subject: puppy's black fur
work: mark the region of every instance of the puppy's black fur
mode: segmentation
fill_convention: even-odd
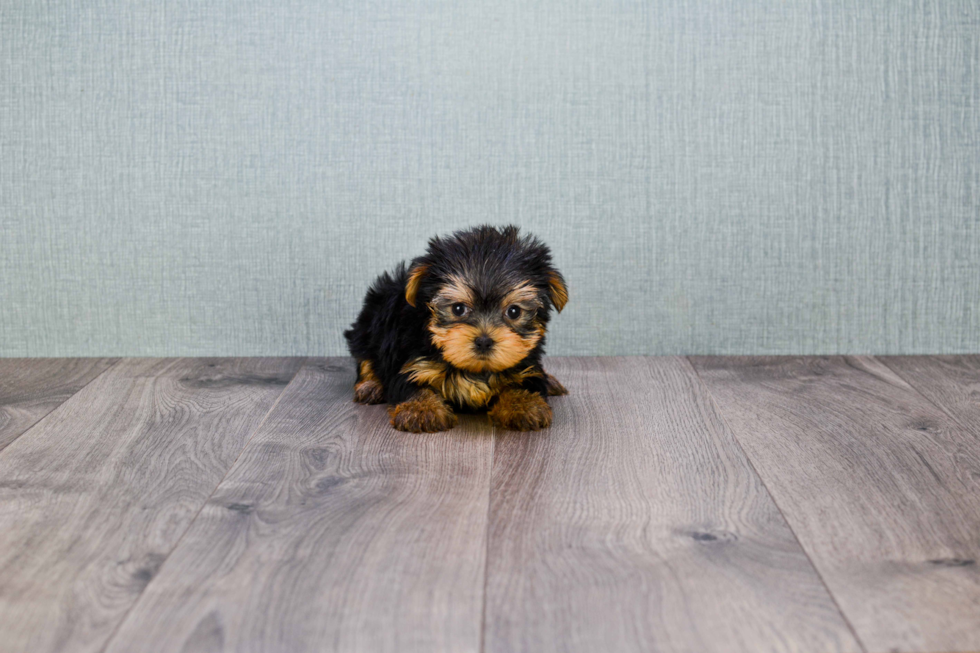
[[[349,330],[344,332],[350,352],[358,361],[370,360],[384,390],[384,399],[392,405],[408,399],[417,388],[399,370],[414,356],[439,356],[438,352],[430,341],[426,327],[428,312],[421,302],[412,307],[405,298],[409,273],[403,261],[397,265],[393,273],[385,272],[378,277],[367,292],[360,314]]]
[[[405,368],[409,362],[421,360],[445,367],[448,371],[474,381],[484,380],[493,372],[497,378],[515,378],[510,385],[540,395],[563,394],[563,387],[544,373],[541,362],[544,351],[544,335],[552,307],[561,310],[567,298],[564,280],[553,266],[549,248],[533,236],[521,235],[517,227],[482,226],[454,233],[451,237],[430,239],[426,254],[413,260],[410,266],[399,264],[392,273],[382,273],[369,289],[357,319],[344,334],[351,354],[361,363],[365,361],[383,390],[382,400],[393,405],[411,400],[427,386],[414,382]],[[453,366],[446,357],[446,344],[433,336],[439,329],[451,328],[459,321],[450,313],[439,311],[433,301],[444,288],[453,283],[465,287],[473,299],[471,326],[467,327],[474,333],[492,322],[497,330],[508,329],[507,337],[518,343],[536,342],[523,357],[507,369],[477,371]],[[500,305],[516,287],[534,287],[523,317],[518,323],[500,316]],[[445,397],[456,409],[467,407]]]

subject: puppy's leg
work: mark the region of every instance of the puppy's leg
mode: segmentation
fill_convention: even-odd
[[[379,378],[375,375],[371,360],[366,359],[359,362],[358,369],[358,377],[354,389],[354,401],[359,403],[370,404],[378,404],[384,402],[384,388]]]
[[[488,414],[491,422],[498,427],[511,430],[524,431],[535,430],[548,427],[552,420],[552,411],[545,399],[540,393],[518,388],[509,388],[500,393]]]
[[[545,372],[545,381],[547,393],[548,396],[559,396],[568,394],[568,390],[553,376]]]
[[[457,417],[443,399],[428,387],[420,390],[409,399],[388,408],[392,426],[398,430],[414,432],[433,432],[447,430],[457,425]]]

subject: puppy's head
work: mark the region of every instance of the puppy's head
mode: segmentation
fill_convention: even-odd
[[[459,369],[472,372],[498,372],[517,365],[541,343],[545,334],[551,306],[561,311],[569,298],[562,275],[552,267],[550,250],[531,235],[520,236],[518,227],[511,226],[499,229],[487,225],[453,234],[447,238],[433,238],[425,255],[413,261],[406,289],[406,300],[413,306],[426,306],[431,314],[428,324],[431,340],[448,363]]]

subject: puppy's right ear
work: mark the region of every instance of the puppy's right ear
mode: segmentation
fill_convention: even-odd
[[[405,298],[409,305],[416,307],[416,297],[420,283],[428,269],[428,265],[423,263],[418,263],[411,268],[406,285]]]

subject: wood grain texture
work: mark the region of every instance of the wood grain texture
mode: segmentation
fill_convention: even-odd
[[[980,468],[980,441],[911,388],[904,380],[875,358],[692,358],[732,429],[864,644],[872,651],[966,651],[980,649]]]
[[[0,454],[0,651],[99,651],[156,572],[302,362],[295,359],[198,359],[194,360],[129,360],[118,363],[67,401]]]
[[[115,363],[117,359],[97,358],[76,358],[72,359],[0,359],[0,451],[71,396]]]
[[[551,401],[555,412],[552,429],[533,434],[498,432],[495,446],[488,559],[485,650],[491,653],[518,651],[856,651],[860,649],[827,591],[764,488],[714,410],[689,363],[681,358],[582,359],[549,359],[549,370],[567,386],[571,395]]]
[[[980,355],[960,355],[958,356],[900,356],[880,357],[881,361],[927,398],[948,414],[964,428],[980,439]]]
[[[346,359],[309,362],[301,371],[109,645],[109,652],[190,650],[197,651],[479,651],[487,511],[492,454],[492,432],[484,417],[461,416],[460,425],[448,432],[412,434],[391,429],[384,406],[363,406],[352,403],[353,363]]]

